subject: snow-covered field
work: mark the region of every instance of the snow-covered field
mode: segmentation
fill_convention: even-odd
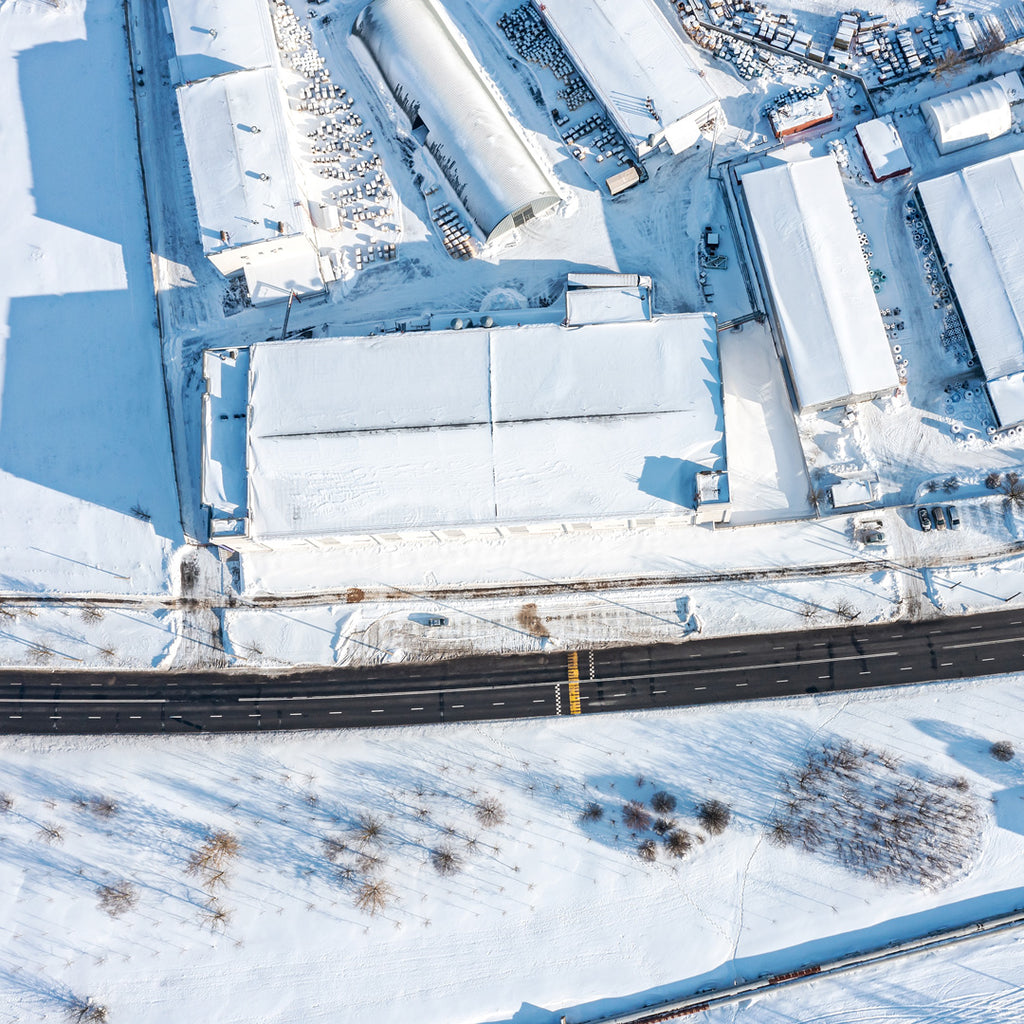
[[[570,1021],[812,962],[1015,908],[1024,898],[1014,869],[1024,851],[1024,779],[1017,759],[1002,764],[988,753],[993,741],[1024,742],[1022,677],[678,711],[424,729],[164,741],[7,739],[0,742],[0,868],[3,929],[0,940],[0,1021],[62,1020],[70,999],[92,997],[109,1009],[109,1022],[256,1021],[504,1022],[554,1024],[564,1012]],[[808,1019],[867,1020],[887,984],[901,1021],[953,1021],[965,1005],[956,985],[929,986],[939,970],[986,970],[963,990],[994,998],[988,1020],[1011,1021],[1020,1011],[1019,946],[1007,938],[852,977],[784,994],[768,994],[715,1015],[720,1020]],[[841,803],[812,813],[822,838],[806,849],[769,842],[765,831],[802,792],[798,778],[810,756],[846,744],[855,763]],[[907,818],[911,843],[893,840],[905,866],[882,882],[889,855],[840,863],[839,854],[866,821],[856,807],[892,789],[962,810],[963,818]],[[650,801],[661,790],[677,800],[662,816],[690,837],[690,848],[677,860],[652,827],[624,823],[625,801]],[[732,820],[720,835],[701,823],[695,807],[710,799],[727,804]],[[652,863],[638,856],[638,844],[649,837],[656,850]],[[906,880],[922,872],[937,875],[928,888]],[[816,785],[839,787],[840,775],[827,771]],[[600,820],[580,819],[591,802],[601,808]]]

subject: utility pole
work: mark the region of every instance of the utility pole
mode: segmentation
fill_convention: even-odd
[[[285,340],[286,338],[289,319],[292,306],[293,300],[298,300],[301,304],[301,301],[293,289],[289,294],[283,326],[280,340]]]

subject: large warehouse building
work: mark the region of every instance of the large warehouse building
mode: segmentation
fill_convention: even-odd
[[[742,187],[775,310],[797,403],[801,411],[820,410],[891,394],[899,383],[881,316],[860,246],[857,231],[836,161],[830,156],[779,165],[743,174]]]
[[[1008,133],[1012,126],[1011,106],[1024,100],[1024,89],[1019,74],[1012,72],[921,102],[921,110],[939,152],[945,154],[984,142]]]
[[[699,140],[704,129],[721,114],[717,97],[690,58],[683,41],[653,0],[542,0],[534,0],[544,18],[583,75],[639,158],[659,148],[675,154],[687,150]]]
[[[561,202],[553,181],[486,80],[463,35],[434,0],[372,0],[355,21],[354,34],[363,43],[413,131],[432,156],[465,209],[488,241],[506,234]]]
[[[203,248],[208,258],[225,276],[244,271],[252,301],[257,304],[286,299],[292,291],[301,296],[323,291],[324,285],[316,252],[306,235],[305,204],[299,202],[300,194],[296,180],[287,131],[283,94],[274,67],[225,74],[179,87],[177,97],[188,156]]]
[[[170,62],[173,81],[182,83],[240,70],[268,67],[276,64],[276,49],[267,0],[167,0],[167,11],[174,42],[175,55]]]
[[[462,536],[466,532],[520,532],[566,524],[566,528],[694,518],[698,492],[714,477],[718,502],[727,501],[723,407],[715,317],[705,313],[646,318],[643,284],[617,289],[639,318],[627,322],[622,301],[614,303],[616,322],[431,331],[423,333],[253,345],[250,349],[205,353],[203,501],[212,511],[214,541],[236,551],[355,536]],[[590,322],[601,303],[595,302],[582,319]]]
[[[961,171],[920,183],[919,194],[949,280],[953,288],[973,347],[982,365],[995,416],[1004,428],[1024,421],[1024,152],[1019,151],[966,167]]]

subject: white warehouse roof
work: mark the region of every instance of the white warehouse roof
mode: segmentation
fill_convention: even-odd
[[[539,522],[678,513],[693,506],[697,470],[724,467],[723,416],[715,318],[705,314],[690,314],[624,324],[601,324],[568,329],[556,324],[525,325],[520,329],[482,329],[254,345],[251,350],[247,452],[249,536],[257,539]]]
[[[1024,367],[1024,152],[1019,151],[966,167],[960,171],[920,183],[919,190],[925,210],[986,377],[996,414],[1004,426],[1024,420],[1024,401],[1019,376]]]
[[[178,82],[190,81],[239,70],[272,66],[276,60],[276,48],[267,0],[167,0],[175,48]]]
[[[1009,132],[1012,126],[1011,104],[1024,99],[1024,88],[1017,72],[1011,72],[990,80],[969,86],[921,103],[921,110],[940,154],[945,154],[998,137]]]
[[[204,250],[208,254],[231,248],[301,231],[300,210],[294,205],[299,198],[284,117],[283,97],[275,70],[257,69],[228,74],[179,87],[177,93]],[[222,240],[220,232],[227,232],[227,241]]]
[[[540,6],[543,16],[633,146],[641,156],[665,142],[674,154],[687,149],[699,139],[698,125],[717,110],[717,97],[689,57],[685,44],[662,10],[651,0],[545,0]],[[646,104],[649,98],[658,116],[656,121]]]
[[[434,0],[372,0],[357,17],[353,31],[370,53],[392,94],[414,127],[421,121],[427,128],[426,146],[460,198],[467,212],[488,238],[505,233],[560,201],[555,185],[488,84],[464,37]]]
[[[781,328],[791,376],[800,409],[820,409],[876,397],[897,388],[898,378],[837,163],[830,156],[784,164],[743,175],[742,184]]]
[[[855,131],[874,179],[879,182],[889,178],[908,173],[912,168],[900,136],[890,118],[883,119],[879,118],[856,124]]]

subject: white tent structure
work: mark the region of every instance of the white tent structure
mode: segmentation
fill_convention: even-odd
[[[794,391],[800,411],[819,410],[891,394],[898,385],[898,378],[837,163],[830,156],[783,164],[743,175],[742,185],[781,332]]]
[[[175,55],[171,62],[172,76],[176,82],[182,83],[240,70],[273,66],[276,62],[276,48],[267,0],[167,0],[170,29],[174,37]]]
[[[1024,87],[1018,74],[1011,72],[990,80],[972,85],[921,103],[921,110],[940,154],[946,154],[993,139],[1009,132],[1012,126],[1011,104],[1024,100]]]
[[[247,365],[233,353],[207,352],[204,432],[204,499],[213,510],[213,536],[235,550],[352,537],[462,536],[465,531],[514,532],[610,521],[621,527],[639,516],[647,526],[659,518],[693,520],[699,471],[726,471],[722,393],[715,318],[706,313],[569,327],[551,323],[513,328],[446,330],[407,335],[321,339],[300,344],[271,342],[251,346]],[[239,423],[245,426],[244,469],[239,465]],[[213,465],[219,457],[234,460],[234,466]]]
[[[1024,152],[1019,151],[966,167],[960,171],[920,183],[919,194],[975,350],[982,364],[994,412],[1003,428],[1024,421],[1024,197]]]
[[[488,240],[502,236],[561,202],[554,184],[485,78],[463,35],[434,0],[373,0],[358,15],[353,31],[369,52],[389,90],[458,196],[464,208]]]
[[[225,276],[244,270],[257,294],[285,299],[293,289],[299,296],[324,290],[316,253],[303,234],[306,226],[306,204],[301,202],[288,140],[283,97],[275,69],[264,68],[226,74],[179,87],[177,97],[189,161],[203,247],[208,258]]]
[[[543,17],[640,158],[659,148],[675,154],[685,151],[701,138],[701,127],[722,114],[715,94],[688,55],[685,43],[653,0],[546,0],[535,2]]]

